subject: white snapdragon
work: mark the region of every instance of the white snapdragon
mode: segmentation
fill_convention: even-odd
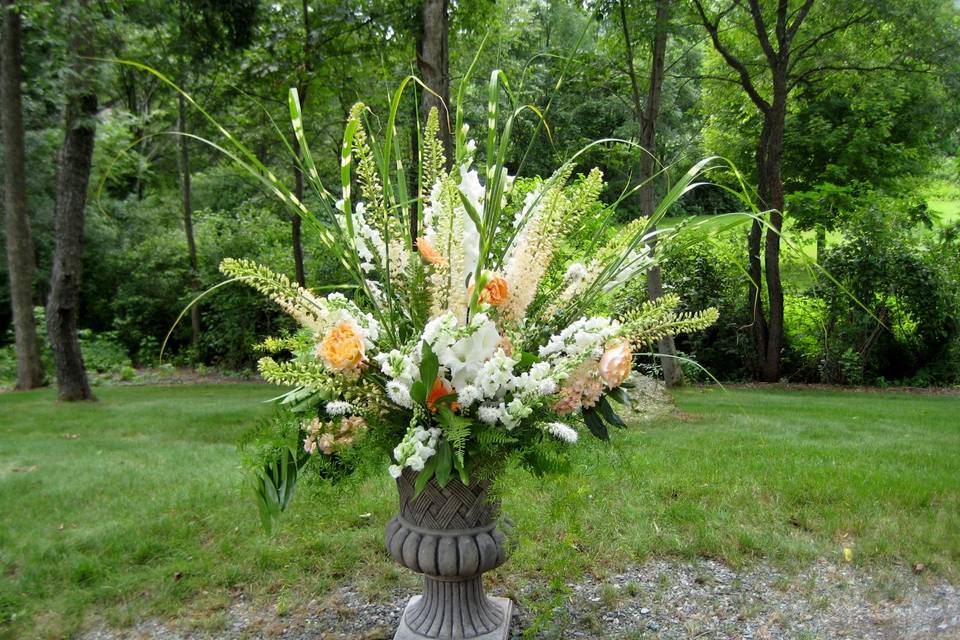
[[[374,358],[380,366],[381,371],[392,379],[386,383],[386,392],[390,400],[399,406],[412,409],[413,401],[410,395],[410,389],[414,381],[419,378],[419,365],[420,343],[402,350],[393,349],[389,352],[378,354]]]
[[[461,205],[458,209],[463,209],[463,215],[464,230],[463,241],[464,255],[463,262],[463,275],[473,275],[479,259],[480,239],[479,231],[472,219]],[[465,165],[461,165],[460,170],[461,179],[459,186],[460,191],[473,206],[477,212],[483,212],[484,188],[480,182],[477,170],[468,170]]]
[[[552,377],[552,371],[549,362],[538,362],[533,365],[528,372],[525,372],[514,378],[511,382],[511,391],[517,392],[527,395],[535,395],[546,396],[555,393],[557,386],[556,381]]]
[[[354,244],[357,255],[361,258],[360,268],[367,273],[374,270],[379,262],[380,266],[386,264],[386,246],[379,231],[367,222],[365,216],[366,210],[365,203],[358,202],[353,213],[352,220],[354,232]]]
[[[540,347],[539,353],[541,357],[583,356],[588,355],[594,358],[599,358],[602,354],[604,344],[618,333],[620,326],[618,321],[603,317],[582,318],[572,323],[558,334],[552,335],[547,344]]]
[[[498,348],[494,354],[482,364],[476,376],[475,385],[481,390],[483,397],[488,398],[500,397],[508,388],[513,379],[513,369],[516,364],[515,360],[505,354],[502,348]]]
[[[418,425],[408,430],[403,440],[394,450],[393,454],[397,464],[390,467],[389,472],[391,476],[398,478],[404,467],[409,467],[415,471],[420,471],[424,468],[426,463],[436,452],[436,447],[442,431],[438,428],[424,429]]]

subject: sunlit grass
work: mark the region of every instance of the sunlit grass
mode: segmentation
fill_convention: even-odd
[[[398,585],[415,585],[414,578],[398,570],[382,550],[382,530],[396,506],[390,479],[384,473],[345,487],[305,486],[274,537],[263,536],[232,445],[242,429],[270,409],[261,402],[276,390],[262,385],[200,385],[175,387],[101,388],[97,405],[56,404],[50,391],[0,395],[0,635],[11,637],[62,637],[99,620],[122,626],[145,617],[167,618],[209,629],[224,621],[224,608],[241,592],[262,604],[296,608],[342,581],[352,581],[373,598]],[[542,481],[513,471],[503,480],[504,506],[514,520],[520,545],[511,562],[490,577],[493,588],[511,591],[529,578],[568,580],[583,572],[602,574],[651,556],[713,557],[737,566],[762,558],[789,568],[823,557],[842,562],[841,545],[852,545],[856,564],[908,567],[922,561],[933,574],[956,580],[960,572],[960,397],[911,395],[900,393],[801,392],[772,389],[764,391],[688,390],[677,395],[682,414],[618,432],[609,446],[586,439],[578,446],[571,475]]]

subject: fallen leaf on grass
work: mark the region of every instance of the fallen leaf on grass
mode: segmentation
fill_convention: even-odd
[[[848,546],[844,546],[843,551],[844,559],[848,562],[852,562],[853,558],[853,549]]]
[[[38,468],[38,465],[29,465],[31,466],[19,467],[15,467],[11,470],[16,473],[26,473],[31,472]]]
[[[80,437],[79,434],[73,434],[67,433],[62,436],[66,439],[77,439]]]

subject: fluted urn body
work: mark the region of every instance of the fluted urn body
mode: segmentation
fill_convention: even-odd
[[[473,482],[466,486],[455,476],[441,489],[435,478],[426,484],[420,495],[414,498],[417,473],[406,468],[397,480],[400,512],[387,524],[386,546],[394,560],[411,570],[424,575],[424,593],[409,600],[394,639],[401,640],[429,638],[436,639],[456,638],[460,639],[501,640],[508,636],[512,604],[508,598],[489,598],[483,591],[482,574],[499,566],[506,560],[508,548],[506,537],[498,526],[499,504],[488,499],[489,481]]]

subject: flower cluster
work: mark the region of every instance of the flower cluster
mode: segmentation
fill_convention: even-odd
[[[292,355],[286,362],[264,356],[259,365],[265,379],[294,387],[282,397],[285,404],[304,416],[298,423],[304,450],[315,457],[336,457],[362,437],[383,439],[380,449],[393,451],[389,474],[398,478],[405,467],[444,484],[457,473],[462,480],[518,458],[538,473],[548,470],[558,451],[577,442],[580,426],[605,439],[607,423],[622,426],[609,401],[626,402],[635,350],[664,334],[701,329],[715,319],[716,313],[677,314],[678,298],[668,295],[618,318],[608,316],[610,292],[654,263],[642,227],[583,251],[567,235],[586,227],[602,228],[606,208],[598,199],[604,183],[598,169],[572,180],[574,165],[568,162],[548,178],[515,182],[501,162],[490,158],[482,171],[472,167],[475,147],[465,125],[456,132],[456,154],[450,171],[437,137],[438,119],[435,110],[427,118],[416,197],[406,196],[408,183],[392,144],[377,149],[364,129],[363,104],[352,109],[340,158],[341,182],[338,200],[309,172],[325,217],[316,226],[325,245],[353,279],[350,298],[338,291],[321,297],[260,266],[241,260],[225,260],[220,269],[273,299],[303,326],[297,335],[264,342],[264,347]],[[490,141],[496,140],[495,118],[491,116]],[[298,215],[312,214],[297,200]]]
[[[304,425],[304,430],[307,434],[303,441],[304,450],[313,455],[319,451],[326,455],[331,455],[336,449],[352,445],[355,439],[366,430],[367,424],[364,418],[359,416],[349,416],[336,421],[322,421],[317,417],[313,418],[310,422]]]

